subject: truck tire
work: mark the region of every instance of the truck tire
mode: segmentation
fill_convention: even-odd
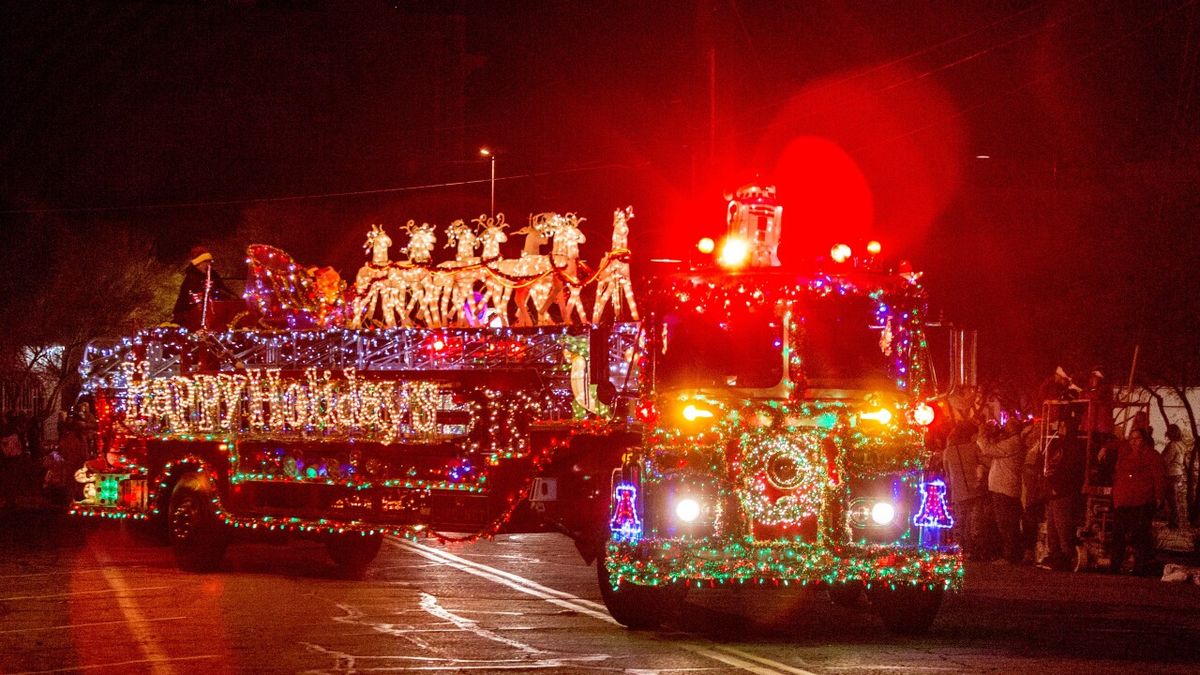
[[[213,502],[217,493],[205,475],[192,473],[179,478],[172,492],[167,516],[168,534],[177,563],[181,569],[197,572],[207,572],[218,568],[224,555],[228,540],[228,532],[218,517]]]
[[[611,616],[622,625],[635,630],[653,629],[675,616],[685,597],[686,589],[683,585],[659,586],[642,586],[623,581],[614,590],[605,562],[605,556],[600,556],[596,561],[598,581],[602,599]]]
[[[382,535],[372,535],[347,534],[329,538],[326,543],[327,552],[339,571],[341,577],[353,579],[362,579],[371,563],[379,553],[383,539]]]
[[[894,589],[875,587],[868,594],[874,609],[890,632],[899,635],[921,635],[927,633],[936,617],[943,600],[944,593],[942,588],[927,588],[911,586],[901,586]]]

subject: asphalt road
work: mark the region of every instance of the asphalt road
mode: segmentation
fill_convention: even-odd
[[[965,593],[950,598],[928,637],[890,637],[866,607],[845,610],[804,589],[693,591],[679,619],[667,631],[633,632],[616,625],[602,608],[593,570],[582,564],[568,539],[555,535],[521,535],[456,547],[390,540],[364,581],[340,580],[317,542],[233,545],[222,573],[199,575],[177,571],[169,550],[144,540],[118,523],[88,523],[42,513],[0,518],[0,672],[139,673],[477,671],[547,670],[555,672],[609,671],[635,673],[706,672],[802,673],[979,672],[1196,673],[1200,663],[1200,587],[1138,578],[1061,573],[992,564],[969,566]]]

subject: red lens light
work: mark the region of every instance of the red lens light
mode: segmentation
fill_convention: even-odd
[[[647,425],[653,426],[657,423],[660,417],[660,413],[656,405],[651,401],[646,400],[639,403],[636,409],[635,415],[638,420]]]

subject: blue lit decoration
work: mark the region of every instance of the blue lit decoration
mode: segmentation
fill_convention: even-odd
[[[637,513],[636,506],[637,487],[632,484],[623,482],[614,487],[613,498],[612,516],[609,522],[613,540],[635,543],[639,540],[643,532],[642,523]]]
[[[450,468],[447,473],[447,477],[449,481],[456,483],[473,478],[474,468],[469,458],[462,458],[459,462]]]
[[[946,500],[946,484],[940,479],[929,480],[920,484],[921,502],[920,506],[912,521],[913,525],[920,528],[946,529],[954,526],[954,520],[950,513]]]

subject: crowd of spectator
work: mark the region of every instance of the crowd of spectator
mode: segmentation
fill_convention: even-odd
[[[951,419],[938,446],[956,523],[956,537],[969,559],[1035,565],[1048,569],[1072,570],[1076,565],[1081,528],[1086,524],[1093,539],[1104,544],[1112,573],[1155,574],[1162,566],[1156,564],[1152,523],[1159,514],[1170,529],[1188,529],[1187,475],[1192,447],[1175,424],[1168,426],[1165,443],[1157,447],[1146,412],[1130,408],[1115,416],[1124,423],[1114,424],[1113,391],[1098,368],[1089,373],[1087,387],[1079,387],[1060,367],[1040,388],[1035,411],[1005,410],[973,390],[960,391],[949,400]],[[1104,505],[1100,510],[1084,511],[1089,496]]]
[[[58,438],[47,439],[44,434],[45,422],[28,410],[0,411],[0,508],[11,508],[48,502],[61,504],[77,496],[78,485],[73,473],[95,454],[98,422],[89,402],[85,400],[78,403],[70,412],[64,411],[58,413],[56,429]]]
[[[956,522],[954,535],[969,559],[1024,564],[1059,570],[1074,569],[1088,495],[1108,498],[1106,521],[1101,529],[1114,572],[1124,571],[1131,549],[1133,573],[1151,573],[1156,570],[1151,525],[1158,514],[1170,529],[1190,529],[1188,502],[1188,470],[1194,467],[1192,442],[1185,440],[1179,426],[1169,425],[1161,448],[1156,444],[1145,412],[1115,425],[1113,394],[1099,368],[1089,374],[1087,387],[1078,387],[1060,367],[1039,389],[1033,412],[1007,409],[972,389],[960,390],[948,399],[949,418],[935,444]],[[48,501],[61,504],[81,496],[75,472],[96,455],[98,420],[86,398],[57,416],[57,438],[43,438],[43,422],[26,409],[0,412],[0,508],[18,506],[24,501]]]

